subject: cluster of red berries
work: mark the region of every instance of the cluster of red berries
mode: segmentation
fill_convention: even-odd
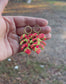
[[[20,38],[21,51],[22,51],[28,54],[29,55],[30,55],[32,50],[36,52],[38,54],[42,51],[40,50],[45,48],[43,47],[46,46],[46,43],[43,41],[47,39],[46,38],[44,34],[42,32],[41,34],[33,33],[34,34],[30,34],[26,35],[28,34],[23,34]]]

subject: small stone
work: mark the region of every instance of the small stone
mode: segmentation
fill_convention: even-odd
[[[11,60],[9,57],[8,61],[10,62]]]
[[[18,70],[19,67],[17,66],[15,66],[14,69]]]
[[[40,65],[41,68],[44,68],[44,65]]]
[[[20,81],[21,81],[21,78],[19,77],[15,78]]]

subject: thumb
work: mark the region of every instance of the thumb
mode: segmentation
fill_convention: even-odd
[[[1,15],[3,11],[8,2],[8,0],[0,0],[0,13]]]

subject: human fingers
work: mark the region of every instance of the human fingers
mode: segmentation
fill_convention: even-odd
[[[48,21],[46,19],[33,17],[21,16],[13,16],[13,18],[15,22],[16,27],[18,28],[28,26],[26,25],[32,26],[37,25],[41,26],[45,26],[48,25]]]

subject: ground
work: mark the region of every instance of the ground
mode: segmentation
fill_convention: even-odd
[[[4,15],[19,15],[39,17],[44,18],[48,20],[49,24],[52,28],[52,38],[48,41],[46,41],[47,45],[45,49],[46,50],[44,50],[38,55],[33,52],[29,58],[29,61],[26,61],[26,57],[27,55],[23,53],[22,54],[18,54],[14,56],[11,57],[12,61],[10,62],[9,63],[7,58],[5,61],[4,61],[0,63],[0,84],[66,84],[66,45],[65,47],[66,43],[66,2],[62,2],[58,1],[54,2],[55,1],[46,2],[38,0],[38,2],[34,2],[36,1],[34,0],[35,1],[30,4],[21,3],[16,3],[16,4],[12,2],[12,3],[13,4],[9,3],[3,14]],[[20,67],[18,68],[20,69],[16,70],[14,68],[16,65]],[[17,6],[18,5],[20,6]],[[17,11],[19,12],[16,12]]]

